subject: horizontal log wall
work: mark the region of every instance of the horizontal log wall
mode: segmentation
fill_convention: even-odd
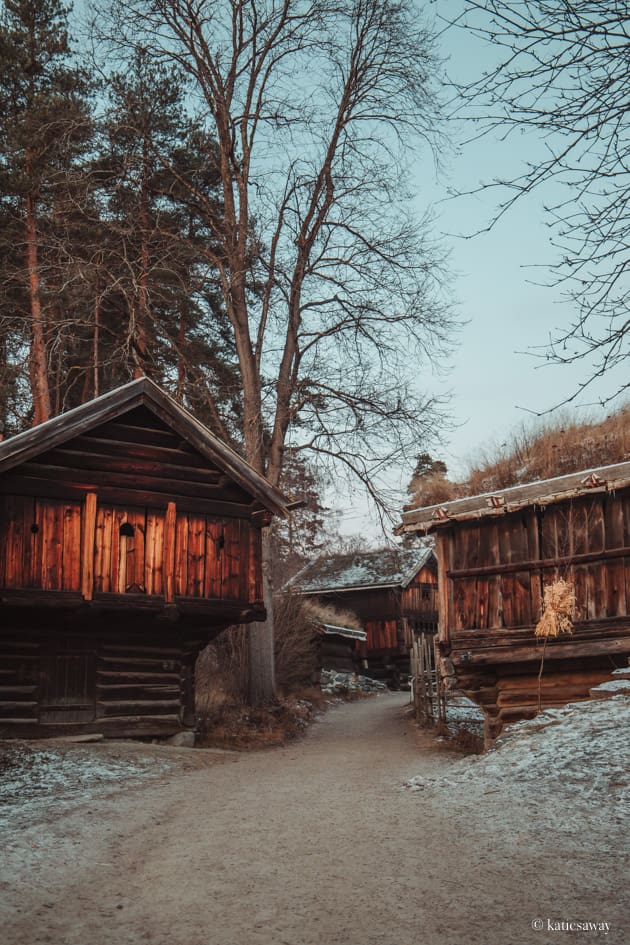
[[[5,628],[0,636],[0,735],[45,733],[49,730],[79,729],[85,731],[102,731],[107,734],[162,734],[179,730],[194,723],[193,670],[197,653],[205,640],[189,644],[173,644],[156,628],[153,632],[124,639],[111,632],[92,637],[81,634],[60,637],[32,630],[9,630]],[[85,680],[85,692],[78,693],[69,686],[67,678],[77,660],[77,654],[92,656],[96,672]]]
[[[40,664],[40,642],[36,639],[25,639],[16,634],[8,637],[3,634],[0,638],[0,734],[9,722],[28,724],[37,721],[39,710]]]

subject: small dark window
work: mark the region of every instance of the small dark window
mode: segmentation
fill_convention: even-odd
[[[39,526],[37,523],[33,523],[30,528],[31,533],[36,535],[39,531]]]
[[[125,522],[121,524],[119,532],[120,536],[129,537],[133,537],[134,533],[134,527],[130,522]]]

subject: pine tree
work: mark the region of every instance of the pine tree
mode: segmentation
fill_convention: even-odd
[[[93,170],[102,192],[101,222],[108,234],[105,243],[110,288],[105,291],[100,359],[110,362],[109,379],[147,374],[172,390],[177,399],[187,404],[205,423],[227,439],[239,439],[240,394],[232,337],[216,284],[216,272],[206,259],[205,250],[213,238],[209,222],[220,218],[215,160],[207,160],[215,145],[185,113],[183,81],[177,70],[148,64],[140,51],[124,73],[113,74],[108,82],[109,104],[103,125],[99,159]]]
[[[69,336],[66,314],[60,310],[60,288],[66,284],[65,267],[72,253],[64,242],[67,231],[63,219],[69,208],[74,208],[81,188],[77,176],[92,134],[87,95],[87,76],[74,62],[67,31],[69,9],[56,0],[5,0],[0,23],[0,106],[4,119],[0,132],[0,179],[4,222],[2,320],[7,346],[26,351],[33,423],[45,421],[60,404],[53,401],[51,350],[63,348],[65,336]]]

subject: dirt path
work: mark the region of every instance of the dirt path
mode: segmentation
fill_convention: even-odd
[[[507,831],[501,797],[490,791],[482,802],[459,797],[445,803],[400,789],[404,780],[414,774],[445,775],[457,757],[436,751],[401,718],[406,696],[390,695],[333,710],[303,740],[284,749],[245,755],[205,769],[171,777],[100,800],[2,842],[5,913],[0,937],[4,945],[259,945],[548,945],[554,941],[589,939],[592,934],[532,931],[532,920],[608,920],[613,927],[604,941],[624,945],[630,941],[623,908],[623,882],[612,856],[598,844],[560,837],[529,811],[515,811]]]

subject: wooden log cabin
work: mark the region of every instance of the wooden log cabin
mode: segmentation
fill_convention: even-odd
[[[410,656],[414,635],[424,632],[434,633],[437,629],[437,590],[436,561],[432,547],[424,546],[413,550],[387,548],[355,554],[322,555],[303,569],[288,584],[300,595],[316,599],[335,608],[349,610],[357,616],[367,635],[366,640],[358,643],[356,654],[358,669],[366,675],[386,682],[396,688],[402,679],[410,674]]]
[[[367,633],[363,630],[323,623],[316,626],[316,648],[318,665],[320,670],[328,670],[343,673],[353,673],[356,669],[356,662],[360,645],[367,641]]]
[[[482,707],[486,720],[486,741],[493,740],[506,722],[535,716],[540,709],[588,698],[590,688],[608,679],[615,668],[627,665],[630,648],[630,461],[429,507],[405,511],[399,533],[434,532],[438,562],[439,604],[439,645],[441,673]],[[545,587],[561,578],[573,585],[577,602],[573,633],[545,640],[535,636]]]
[[[121,736],[169,735],[194,726],[194,666],[199,651],[226,626],[265,619],[261,581],[261,531],[274,514],[287,514],[286,500],[268,482],[152,382],[143,377],[0,444],[0,737],[27,737],[92,732]]]

